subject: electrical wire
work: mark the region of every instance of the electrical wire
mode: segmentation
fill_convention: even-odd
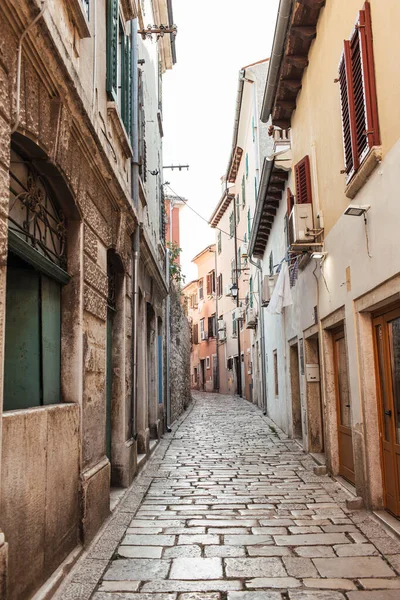
[[[366,243],[367,253],[369,258],[372,258],[372,256],[370,253],[369,238],[367,224],[367,218],[365,212],[364,213],[364,225],[365,229]]]
[[[208,224],[209,224],[209,220],[204,217],[194,209],[191,207],[187,200],[178,195],[170,186],[169,184],[165,183],[164,185],[168,187],[173,194],[179,199],[184,202],[185,205],[200,218]],[[232,238],[231,234],[216,226],[215,229],[226,235],[230,238]],[[244,239],[237,238],[237,240],[241,242],[246,243]]]

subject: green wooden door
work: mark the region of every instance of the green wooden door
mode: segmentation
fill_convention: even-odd
[[[106,352],[106,454],[111,462],[111,442],[112,398],[112,378],[113,374],[112,367],[112,357],[113,353],[112,349],[113,327],[114,310],[108,307],[107,318],[107,329]]]
[[[10,255],[7,270],[6,322],[5,335],[4,392],[4,410],[23,409],[41,405],[40,348],[40,276],[35,270],[18,258]]]

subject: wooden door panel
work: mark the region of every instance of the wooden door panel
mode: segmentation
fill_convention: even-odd
[[[339,463],[339,474],[353,483],[355,482],[354,463],[351,422],[351,413],[349,383],[348,373],[347,350],[344,331],[342,330],[335,334],[334,339],[335,373],[335,381],[337,405],[338,427]]]
[[[354,468],[354,461],[353,452],[352,435],[346,432],[339,430],[339,444],[340,466],[340,474],[354,483],[355,479]]]

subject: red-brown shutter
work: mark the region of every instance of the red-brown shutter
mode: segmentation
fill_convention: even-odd
[[[310,174],[310,167],[309,156],[307,155],[300,161],[294,166],[296,187],[297,203],[299,204],[312,203],[311,179]]]
[[[193,342],[194,344],[198,344],[198,324],[195,324],[193,327]]]
[[[339,66],[339,77],[341,100],[344,152],[345,156],[345,167],[348,182],[359,167],[371,147],[380,144],[380,140],[373,53],[373,45],[370,3],[366,2],[359,14],[357,23],[350,41],[345,41],[343,56]]]
[[[211,278],[211,274],[208,274],[207,277],[207,294],[208,296],[212,294],[212,287]]]
[[[373,40],[370,2],[366,2],[362,11],[360,11],[359,20],[359,32],[363,73],[366,111],[366,134],[369,148],[380,143],[380,137],[377,102],[376,86],[373,49]]]
[[[290,189],[291,188],[287,188],[287,214],[289,217],[291,213],[293,208],[294,202],[294,198]]]
[[[348,42],[345,42],[345,48],[339,66],[339,76],[340,92],[342,121],[342,128],[345,164],[345,169],[348,176],[353,172],[354,165],[352,147],[352,129],[350,119],[350,113],[348,95],[348,86],[346,60],[346,55],[349,63],[350,57]]]

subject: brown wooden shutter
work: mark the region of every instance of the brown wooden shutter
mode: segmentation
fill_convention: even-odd
[[[373,49],[373,44],[370,3],[366,2],[363,9],[359,13],[358,20],[350,40],[344,42],[344,50],[342,59],[339,65],[339,77],[341,100],[344,152],[345,156],[345,170],[349,181],[364,159],[371,147],[380,144],[380,137],[377,104]]]
[[[208,274],[207,277],[207,295],[211,295],[212,293],[212,287],[211,278],[211,274]]]
[[[293,208],[294,202],[294,198],[290,188],[287,188],[287,214],[289,217]]]
[[[193,327],[193,342],[194,344],[198,344],[198,324],[195,324]]]
[[[297,199],[298,204],[312,203],[312,197],[311,184],[310,169],[309,156],[307,155],[300,161],[294,166],[295,173],[296,191]]]
[[[370,2],[366,2],[362,11],[360,11],[359,20],[359,32],[363,73],[366,114],[366,135],[369,148],[380,143],[380,137],[377,102],[376,86],[373,49],[373,40]]]
[[[349,63],[350,57],[348,42],[345,42],[345,48],[339,66],[339,76],[340,92],[342,121],[342,130],[344,151],[345,163],[345,169],[348,176],[353,172],[354,165],[352,147],[352,131],[350,119],[350,113],[348,95],[347,66],[346,68],[346,55]]]

